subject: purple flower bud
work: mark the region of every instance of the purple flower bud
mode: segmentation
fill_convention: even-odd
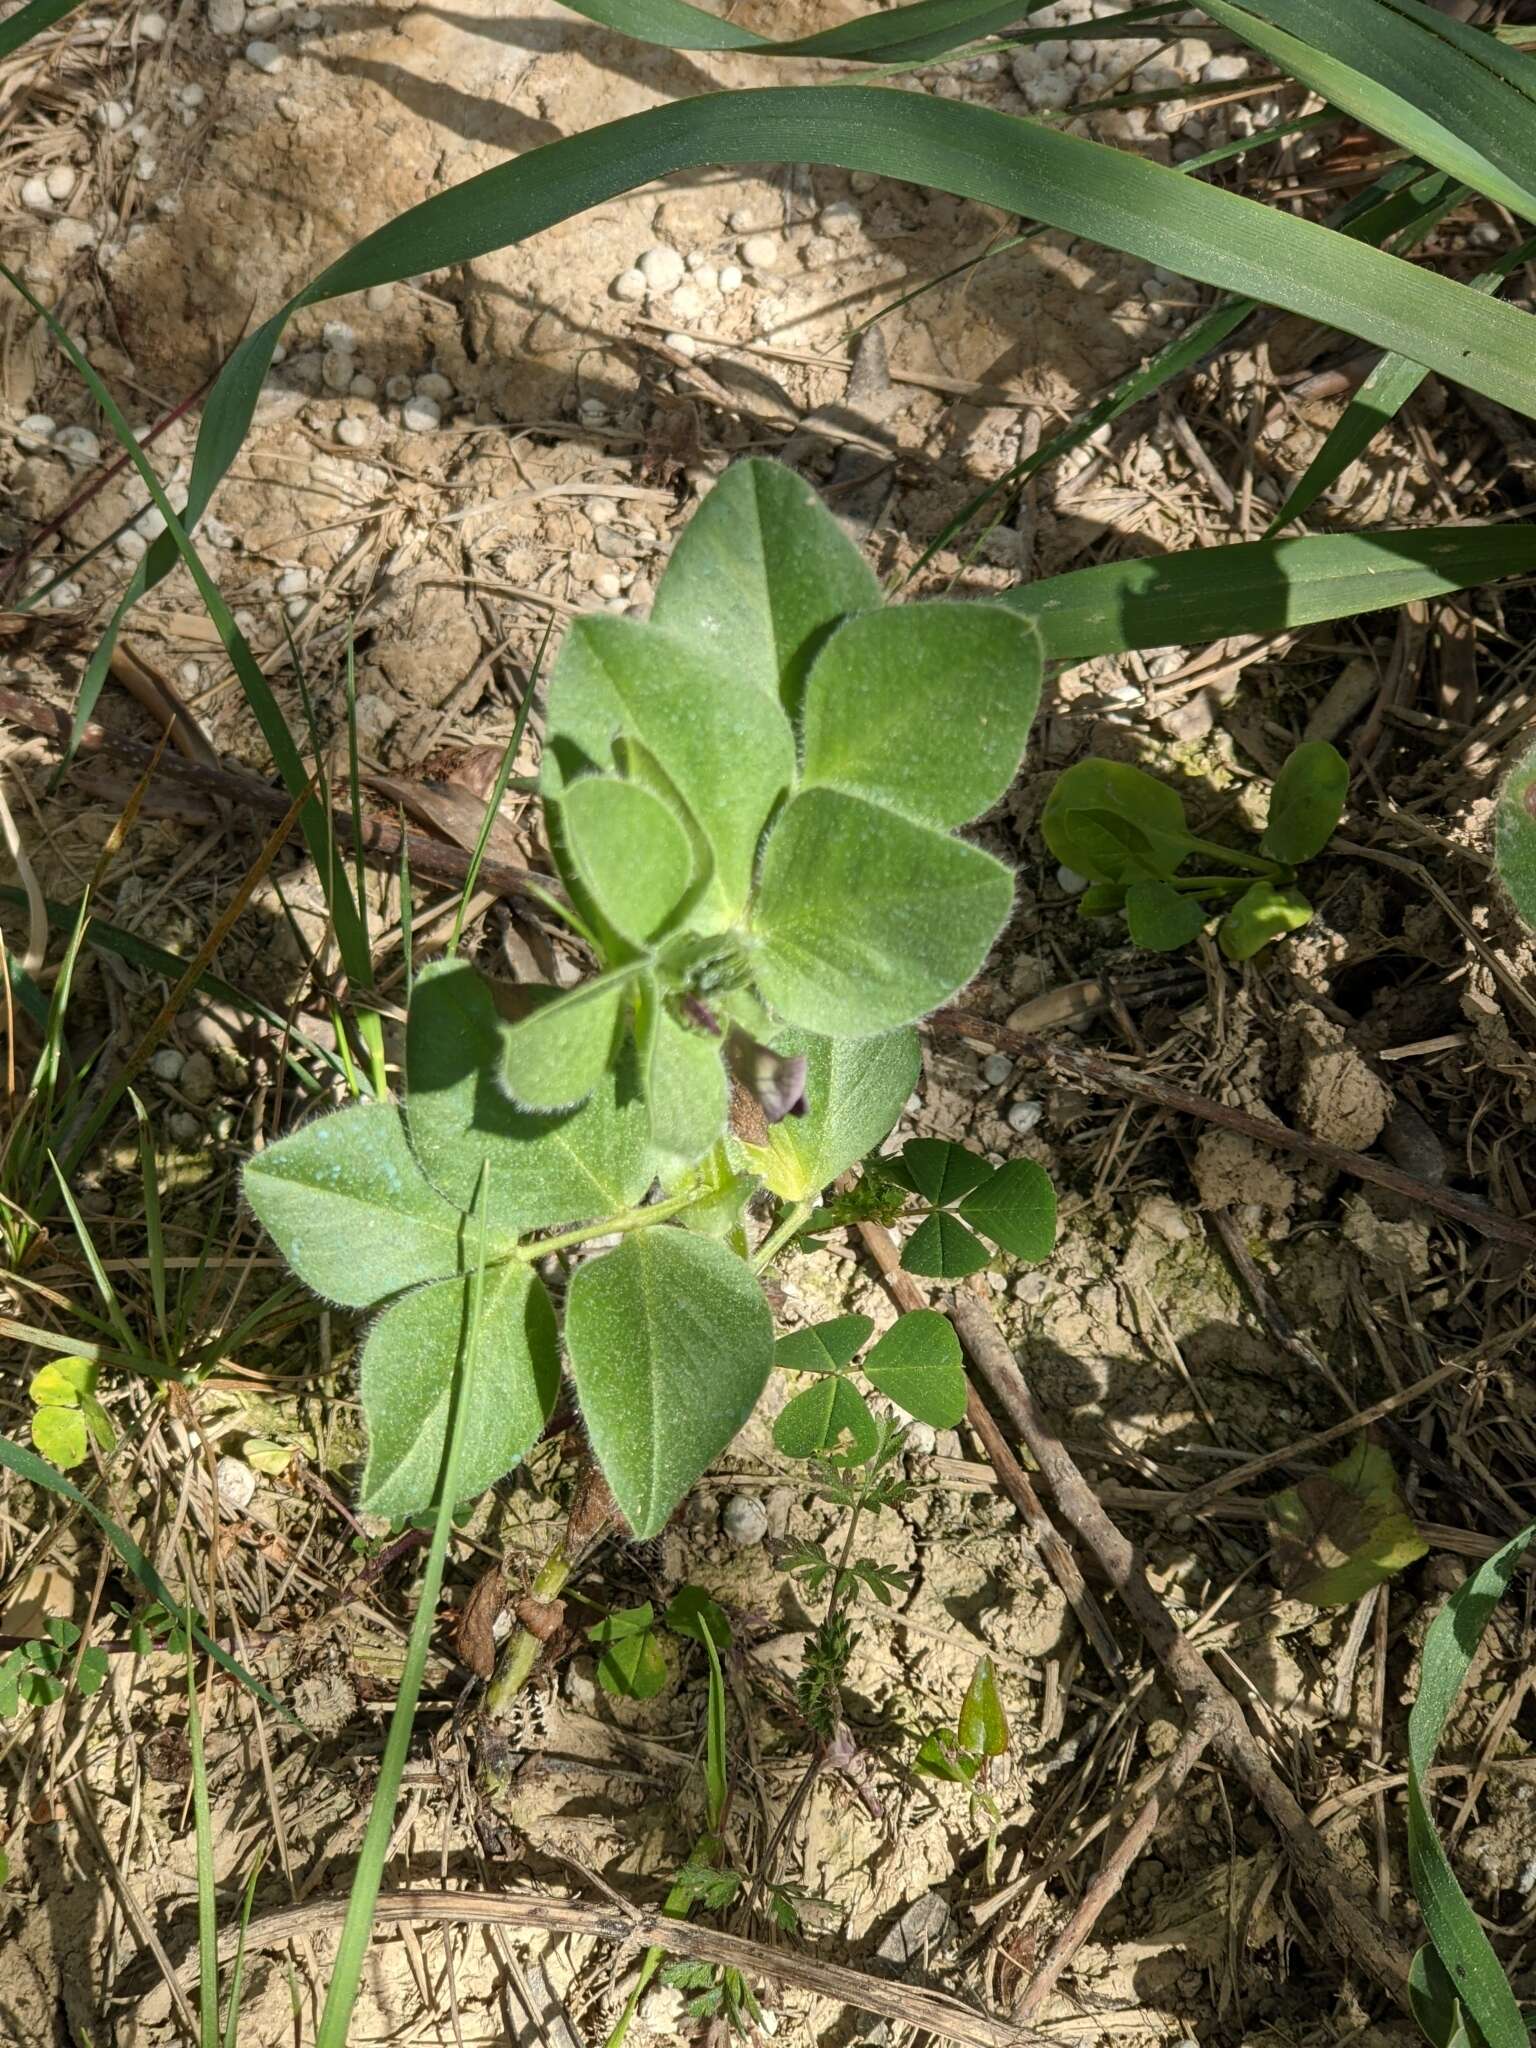
[[[755,1040],[739,1026],[733,1025],[725,1040],[725,1059],[730,1074],[759,1101],[769,1125],[789,1115],[800,1116],[807,1113],[806,1089],[807,1061],[803,1055],[784,1056]]]

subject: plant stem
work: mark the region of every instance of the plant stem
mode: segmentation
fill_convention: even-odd
[[[753,1275],[761,1274],[773,1260],[799,1232],[814,1211],[815,1204],[810,1201],[801,1201],[792,1205],[782,1216],[759,1248],[752,1260]]]
[[[487,1718],[494,1720],[504,1715],[513,1700],[527,1682],[543,1646],[543,1640],[524,1626],[508,1643],[488,1684],[483,1703],[483,1710]],[[548,1558],[530,1588],[531,1597],[552,1601],[561,1593],[570,1576],[572,1564],[562,1543]]]
[[[658,1203],[622,1210],[610,1216],[550,1237],[518,1246],[510,1257],[524,1263],[533,1263],[551,1253],[563,1250],[601,1236],[627,1233],[666,1219],[698,1204],[707,1197],[708,1190],[694,1189]]]

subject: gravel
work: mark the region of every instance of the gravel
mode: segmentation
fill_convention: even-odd
[[[747,1548],[762,1542],[768,1531],[768,1515],[764,1503],[755,1495],[733,1494],[726,1500],[722,1513],[722,1530],[728,1542],[739,1548]]]
[[[649,293],[656,295],[667,295],[683,281],[686,269],[684,258],[674,248],[658,246],[648,250],[639,258],[637,266]]]
[[[286,62],[283,53],[272,43],[257,39],[247,43],[244,53],[247,62],[260,71],[269,75],[274,75],[282,71]]]
[[[442,417],[440,405],[431,397],[416,395],[406,400],[401,409],[401,423],[408,431],[423,433],[435,432],[440,425]]]

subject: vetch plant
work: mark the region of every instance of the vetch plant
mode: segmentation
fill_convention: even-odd
[[[1347,794],[1348,772],[1344,758],[1327,742],[1304,742],[1289,755],[1275,782],[1265,829],[1254,854],[1207,840],[1189,832],[1182,800],[1175,789],[1127,763],[1088,758],[1063,772],[1051,789],[1041,827],[1053,855],[1090,884],[1079,901],[1081,915],[1100,918],[1123,910],[1132,940],[1150,950],[1171,951],[1193,940],[1219,911],[1218,941],[1228,958],[1240,963],[1311,920],[1313,907],[1296,885],[1298,868],[1323,850],[1340,820]],[[1181,872],[1191,857],[1198,857],[1201,872]]]
[[[475,1401],[465,1423],[457,1498],[476,1496],[520,1461],[551,1415],[564,1354],[596,1461],[629,1528],[650,1536],[750,1414],[774,1361],[773,1321],[748,1255],[745,1204],[764,1186],[786,1205],[755,1265],[801,1229],[822,1189],[888,1135],[918,1075],[914,1020],[955,993],[980,967],[1011,910],[1013,879],[1002,862],[954,834],[1004,793],[1018,767],[1039,691],[1041,659],[1034,625],[992,604],[923,603],[887,611],[864,561],[804,483],[776,464],[749,461],[726,473],[678,543],[648,624],[603,615],[573,625],[550,681],[541,789],[571,924],[591,946],[599,971],[575,989],[497,992],[462,960],[443,959],[416,977],[406,1031],[403,1103],[365,1102],[305,1125],[249,1162],[246,1195],[300,1278],[331,1302],[377,1312],[362,1353],[361,1390],[370,1443],[361,1499],[370,1512],[406,1518],[434,1504],[481,1229],[486,1249]],[[977,1224],[1006,1245],[1012,1228],[1005,1200]]]

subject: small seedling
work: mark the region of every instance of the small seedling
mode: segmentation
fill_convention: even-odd
[[[979,1657],[960,1709],[955,1728],[936,1726],[923,1740],[913,1764],[915,1775],[970,1787],[972,1817],[987,1824],[989,1870],[994,1856],[1001,1812],[985,1781],[992,1758],[1005,1754],[1012,1738],[992,1659],[985,1654]]]
[[[403,1105],[367,1101],[311,1123],[256,1156],[245,1173],[246,1196],[302,1280],[337,1304],[378,1311],[362,1355],[361,1394],[370,1440],[361,1503],[388,1518],[422,1514],[435,1501],[476,1244],[486,1244],[476,1398],[466,1424],[458,1495],[474,1498],[523,1457],[552,1412],[564,1352],[593,1452],[622,1515],[636,1535],[651,1536],[752,1411],[775,1359],[772,1317],[748,1256],[745,1205],[763,1187],[788,1205],[755,1266],[802,1227],[822,1189],[889,1134],[918,1075],[914,1022],[980,968],[1013,903],[1009,870],[954,833],[1003,794],[1016,772],[1038,696],[1041,661],[1035,627],[992,604],[923,603],[886,610],[869,568],[812,492],[781,465],[748,461],[726,473],[678,543],[647,624],[603,615],[573,625],[550,680],[542,773],[545,824],[568,896],[559,907],[594,950],[601,971],[574,990],[523,989],[506,998],[452,957],[418,974],[408,1010]],[[967,1183],[970,1220],[1004,1246],[1029,1232],[1008,1170]],[[564,1259],[563,1323],[542,1270]],[[571,1260],[591,1239],[618,1236],[615,1248]]]
[[[100,1690],[108,1671],[107,1653],[93,1646],[77,1651],[82,1632],[76,1623],[58,1616],[44,1622],[45,1636],[13,1648],[0,1662],[0,1719],[13,1719],[24,1705],[45,1706],[61,1698],[72,1678],[75,1689],[84,1698]]]
[[[1255,854],[1222,845],[1189,832],[1182,800],[1173,788],[1127,763],[1090,759],[1077,763],[1057,778],[1045,807],[1041,829],[1053,855],[1090,884],[1078,903],[1082,916],[1101,917],[1124,911],[1132,940],[1152,951],[1172,951],[1192,941],[1219,912],[1218,940],[1227,958],[1240,963],[1311,920],[1313,907],[1296,885],[1298,868],[1321,852],[1338,824],[1347,795],[1348,766],[1335,748],[1324,742],[1304,742],[1290,754],[1275,781],[1267,823]],[[1192,857],[1199,857],[1200,873],[1180,872]]]
[[[90,1440],[105,1454],[113,1449],[117,1440],[110,1419],[95,1394],[97,1367],[90,1359],[71,1355],[49,1361],[34,1374],[27,1389],[35,1410],[31,1423],[32,1442],[41,1455],[62,1471],[84,1463]]]
[[[878,1157],[867,1160],[859,1182],[810,1216],[808,1231],[875,1219],[890,1227],[902,1220],[922,1219],[902,1247],[901,1264],[906,1272],[953,1281],[982,1270],[991,1258],[977,1231],[1019,1262],[1038,1263],[1048,1258],[1055,1246],[1057,1207],[1054,1188],[1043,1168],[1029,1159],[1012,1160],[995,1169],[976,1152],[947,1140],[921,1138],[908,1141],[897,1158]]]
[[[1418,1530],[1404,1500],[1397,1476],[1385,1451],[1363,1439],[1348,1456],[1325,1471],[1271,1497],[1267,1505],[1272,1564],[1277,1581],[1289,1596],[1320,1607],[1350,1604],[1424,1555],[1428,1546]]]

